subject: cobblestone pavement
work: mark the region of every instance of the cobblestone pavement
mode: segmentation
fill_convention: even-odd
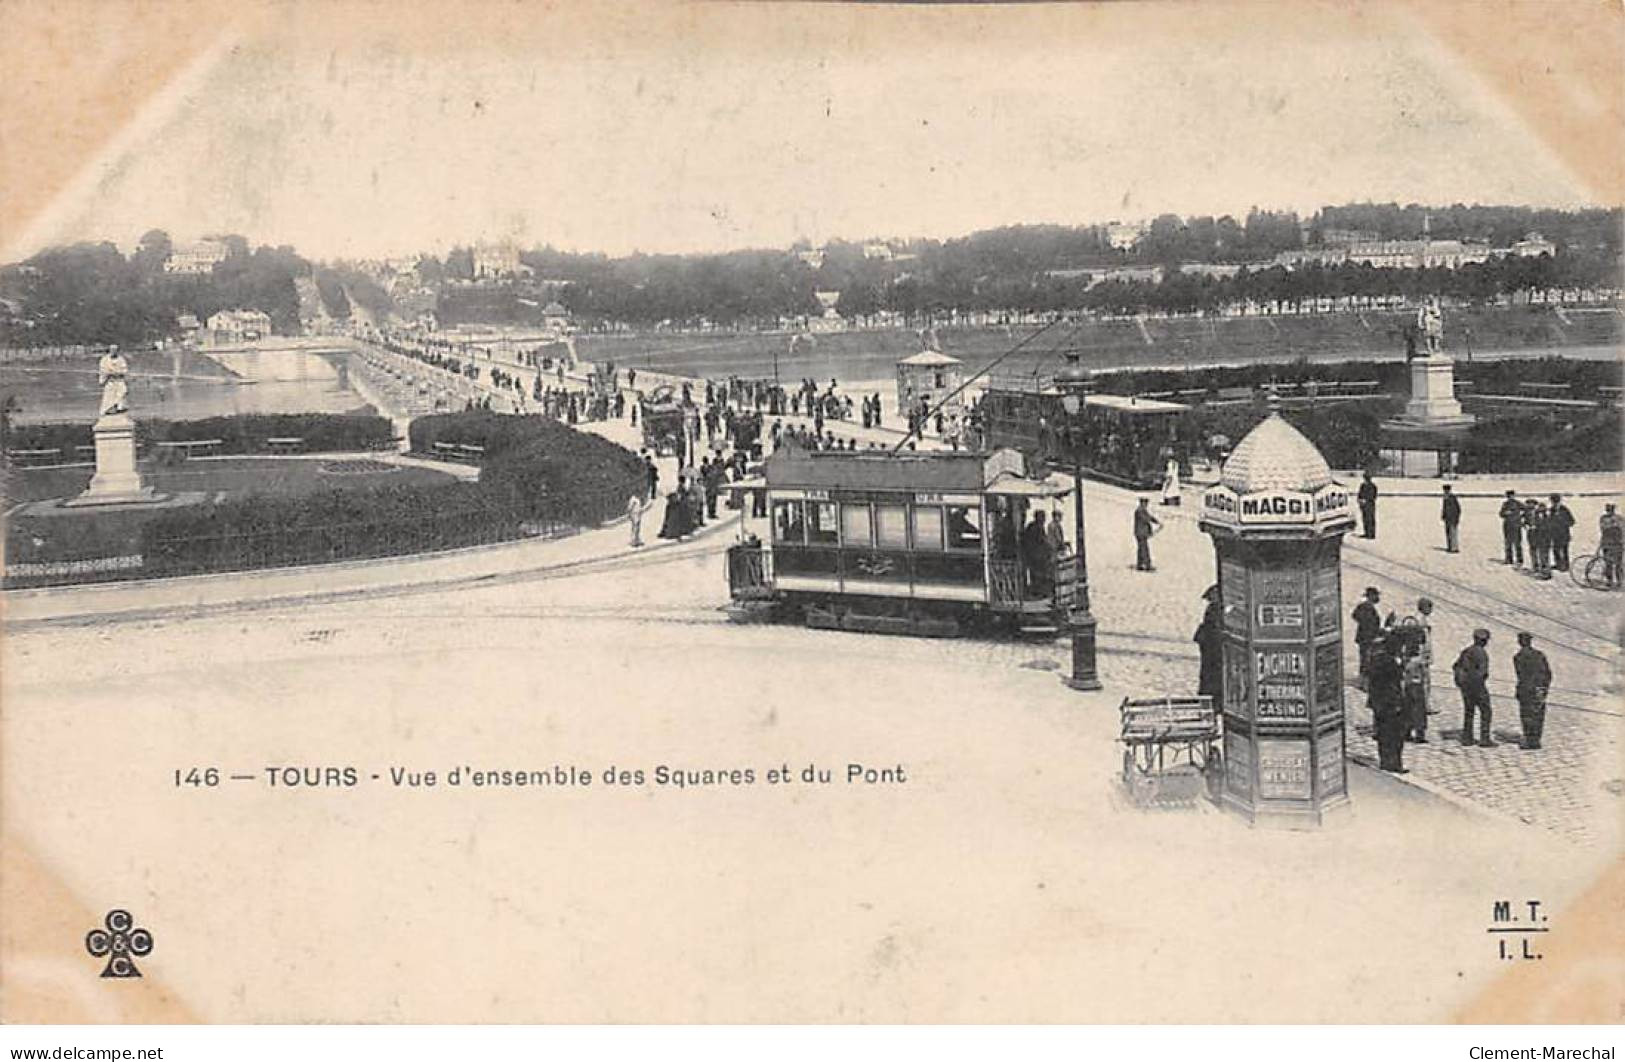
[[[1433,697],[1440,713],[1432,717],[1430,744],[1406,746],[1407,780],[1492,812],[1528,823],[1586,845],[1617,843],[1625,800],[1625,709],[1621,709],[1618,636],[1622,596],[1577,587],[1564,576],[1545,582],[1501,564],[1497,499],[1468,499],[1464,504],[1462,553],[1444,553],[1435,498],[1388,499],[1379,512],[1379,538],[1346,537],[1343,551],[1347,675],[1357,674],[1348,617],[1367,585],[1382,591],[1384,609],[1411,616],[1420,595],[1436,601]],[[1152,505],[1166,527],[1152,540],[1157,572],[1134,573],[1130,518],[1134,494],[1091,483],[1086,487],[1093,607],[1100,624],[1101,672],[1109,687],[1140,696],[1195,692],[1197,653],[1191,638],[1202,614],[1200,593],[1215,577],[1209,538],[1197,530],[1194,492],[1177,509]],[[1495,735],[1501,747],[1489,749],[1460,746],[1460,698],[1452,683],[1450,665],[1479,625],[1490,630]],[[1529,630],[1552,663],[1554,677],[1542,750],[1522,751],[1511,661],[1518,630]],[[1376,751],[1365,695],[1351,685],[1347,691],[1350,755],[1375,765]],[[1578,519],[1575,555],[1593,534],[1603,499],[1583,498],[1570,503]],[[1047,650],[1054,667],[1065,667],[1064,641]]]

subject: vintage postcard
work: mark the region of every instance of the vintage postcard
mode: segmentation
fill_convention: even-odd
[[[7,1023],[1616,1023],[1625,1018],[1621,378],[1622,38],[1617,2],[959,4],[0,0],[0,387],[5,525],[0,643],[0,1018]]]

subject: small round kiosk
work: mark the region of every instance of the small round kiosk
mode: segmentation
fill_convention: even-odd
[[[963,411],[962,396],[955,393],[963,382],[961,361],[934,348],[927,348],[896,362],[898,412],[907,415],[910,411],[924,408],[936,411],[939,402],[947,400],[941,411],[945,418],[957,419]]]
[[[1243,439],[1223,466],[1219,483],[1204,493],[1199,525],[1214,541],[1223,618],[1224,781],[1219,803],[1252,822],[1303,828],[1319,826],[1329,811],[1347,804],[1342,655],[1341,539],[1353,526],[1349,491],[1334,480],[1324,456],[1299,432],[1274,412]]]

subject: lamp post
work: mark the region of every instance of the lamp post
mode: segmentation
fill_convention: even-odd
[[[1077,431],[1079,415],[1092,382],[1091,372],[1081,366],[1077,352],[1067,352],[1067,365],[1056,374],[1055,382],[1072,428],[1074,468],[1074,508],[1076,535],[1076,575],[1073,606],[1068,618],[1072,644],[1072,674],[1064,680],[1069,687],[1082,691],[1094,691],[1102,688],[1096,669],[1096,621],[1091,611],[1086,554],[1082,469],[1084,456],[1081,434]]]

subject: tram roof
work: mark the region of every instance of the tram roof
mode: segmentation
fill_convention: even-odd
[[[1190,407],[1183,403],[1142,396],[1131,396],[1103,393],[1092,393],[1084,396],[1085,405],[1092,407],[1117,410],[1130,413],[1159,413],[1187,411]],[[1028,396],[1059,397],[1060,391],[1051,383],[1044,383],[1027,386],[1005,382],[997,382],[983,389],[983,395],[994,394]]]
[[[1132,412],[1176,412],[1190,408],[1184,404],[1161,399],[1111,394],[1090,394],[1084,399],[1088,405]]]
[[[965,451],[810,451],[791,445],[778,448],[764,463],[764,476],[770,488],[827,488],[865,490],[932,491],[983,491],[1003,476],[1021,476],[1025,465],[1021,454],[1013,449],[1000,449],[988,454]]]

